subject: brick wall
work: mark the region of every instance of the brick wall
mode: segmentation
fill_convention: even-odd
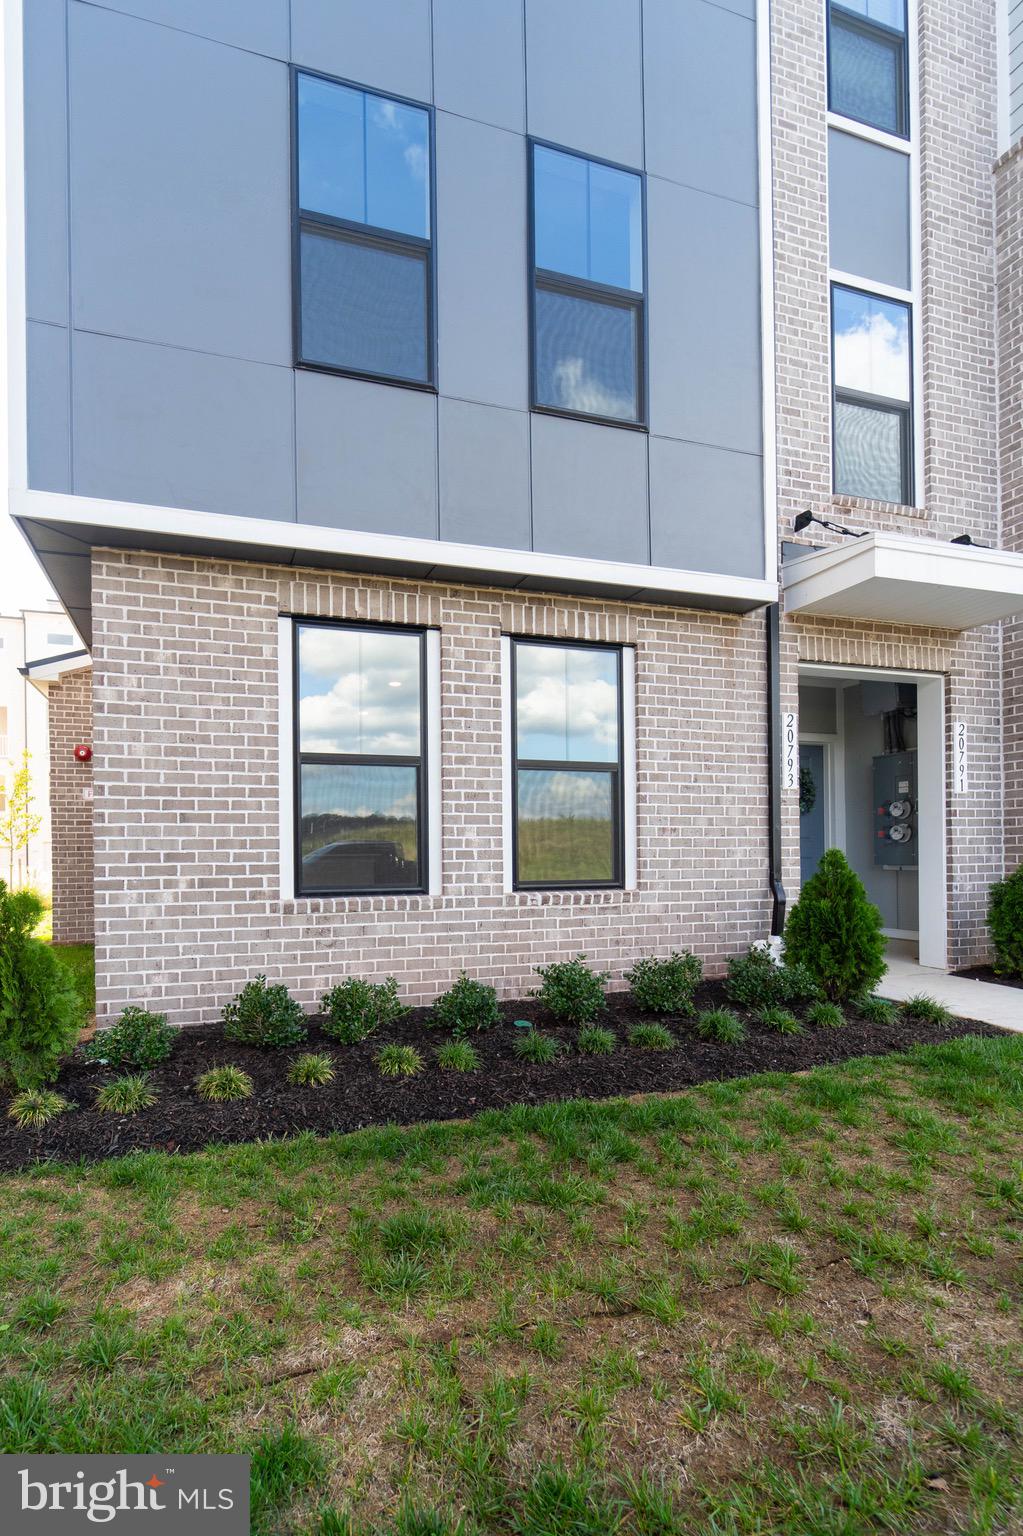
[[[581,952],[616,974],[640,955],[689,945],[714,964],[767,932],[767,824],[764,619],[534,595],[526,601],[499,591],[380,580],[252,565],[108,552],[94,559],[95,765],[104,792],[96,807],[97,973],[101,1019],[129,1002],[150,1003],[184,1023],[208,1019],[257,970],[285,980],[307,1006],[342,974],[398,975],[406,997],[426,1001],[448,985],[460,968],[494,982],[505,997],[523,993],[536,963]],[[443,895],[280,900],[277,616],[281,613],[439,625],[442,680]],[[631,643],[636,647],[638,887],[635,891],[511,894],[503,891],[500,634],[562,635]]]
[[[1000,445],[1002,501],[1002,541],[1007,548],[1023,552],[1023,143],[1018,143],[996,165]],[[1007,873],[1023,863],[1023,619],[1005,624],[1003,640],[1005,795],[1006,826],[1005,839]]]
[[[92,743],[92,669],[84,668],[66,674],[48,688],[52,857],[53,938],[56,943],[81,943],[93,940],[93,764],[78,762],[74,756],[75,745]]]
[[[918,344],[922,343],[924,476],[915,508],[832,495],[827,186],[826,7],[817,0],[772,0],[775,308],[779,538],[792,539],[792,516],[804,507],[860,528],[942,539],[967,531],[983,542],[999,543],[992,167],[996,152],[995,0],[922,0],[917,8],[920,93],[919,149],[922,288]],[[971,731],[971,794],[948,800],[949,959],[954,966],[988,953],[984,916],[988,887],[1003,869],[1001,629],[996,625],[960,636],[793,617],[782,624],[784,707],[797,707],[799,660],[945,672],[949,720],[966,718]],[[784,868],[787,887],[798,886],[799,814],[793,796],[784,805]],[[828,544],[842,540],[815,527],[812,542]]]

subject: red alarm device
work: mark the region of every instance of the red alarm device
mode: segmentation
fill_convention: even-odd
[[[91,761],[93,754],[91,746],[84,744],[75,745],[74,752],[74,756],[76,760],[83,763],[87,763]]]

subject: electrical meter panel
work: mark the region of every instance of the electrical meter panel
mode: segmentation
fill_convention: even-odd
[[[874,818],[875,831],[874,848],[874,865],[903,869],[916,868],[918,864],[918,845],[917,754],[915,749],[873,757]]]

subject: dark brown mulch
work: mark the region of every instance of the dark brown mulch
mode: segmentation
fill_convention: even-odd
[[[980,965],[959,970],[955,974],[964,978],[988,982],[1011,988],[1023,989],[1023,977],[1009,976],[998,973],[992,966]]]
[[[208,1145],[287,1137],[302,1131],[347,1132],[374,1125],[469,1117],[485,1109],[568,1099],[673,1092],[701,1082],[772,1071],[797,1071],[862,1055],[881,1055],[973,1034],[998,1035],[1000,1031],[961,1020],[938,1026],[900,1017],[891,1025],[873,1025],[851,1014],[843,1029],[806,1027],[802,1035],[784,1035],[757,1028],[748,1014],[749,1035],[740,1045],[728,1046],[700,1040],[690,1019],[661,1019],[680,1039],[671,1051],[644,1051],[625,1044],[629,1028],[652,1017],[637,1010],[629,993],[610,994],[604,1023],[619,1036],[619,1049],[605,1057],[583,1056],[573,1049],[576,1029],[557,1025],[534,1000],[502,1004],[503,1024],[471,1039],[482,1059],[481,1070],[468,1075],[440,1071],[433,1060],[433,1048],[449,1037],[445,1031],[424,1027],[430,1010],[418,1009],[396,1026],[354,1046],[341,1046],[311,1021],[307,1042],[291,1050],[266,1052],[225,1043],[219,1024],[183,1031],[169,1060],[150,1074],[159,1096],[155,1107],[129,1118],[92,1109],[97,1089],[117,1074],[75,1056],[53,1086],[76,1106],[38,1132],[21,1131],[5,1119],[0,1122],[0,1170],[11,1171],[40,1160],[93,1161],[138,1150],[193,1151]],[[194,1079],[209,1067],[229,1062],[242,1066],[253,1078],[255,1091],[251,1099],[220,1105],[198,1100]],[[550,1065],[523,1063],[513,1052],[516,1019],[527,1019],[563,1041],[569,1050]],[[316,1088],[291,1087],[285,1080],[286,1066],[302,1050],[326,1051],[337,1069],[333,1084]],[[419,1077],[394,1080],[381,1078],[374,1059],[381,1045],[390,1041],[416,1045],[427,1064]],[[700,1010],[727,1004],[721,983],[711,982],[700,987],[696,1003]]]

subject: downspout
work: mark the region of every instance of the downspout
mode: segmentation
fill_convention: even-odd
[[[768,750],[769,832],[769,886],[773,901],[771,925],[771,937],[781,936],[784,929],[787,899],[782,880],[782,824],[780,728],[781,721],[780,606],[776,602],[766,609]]]

